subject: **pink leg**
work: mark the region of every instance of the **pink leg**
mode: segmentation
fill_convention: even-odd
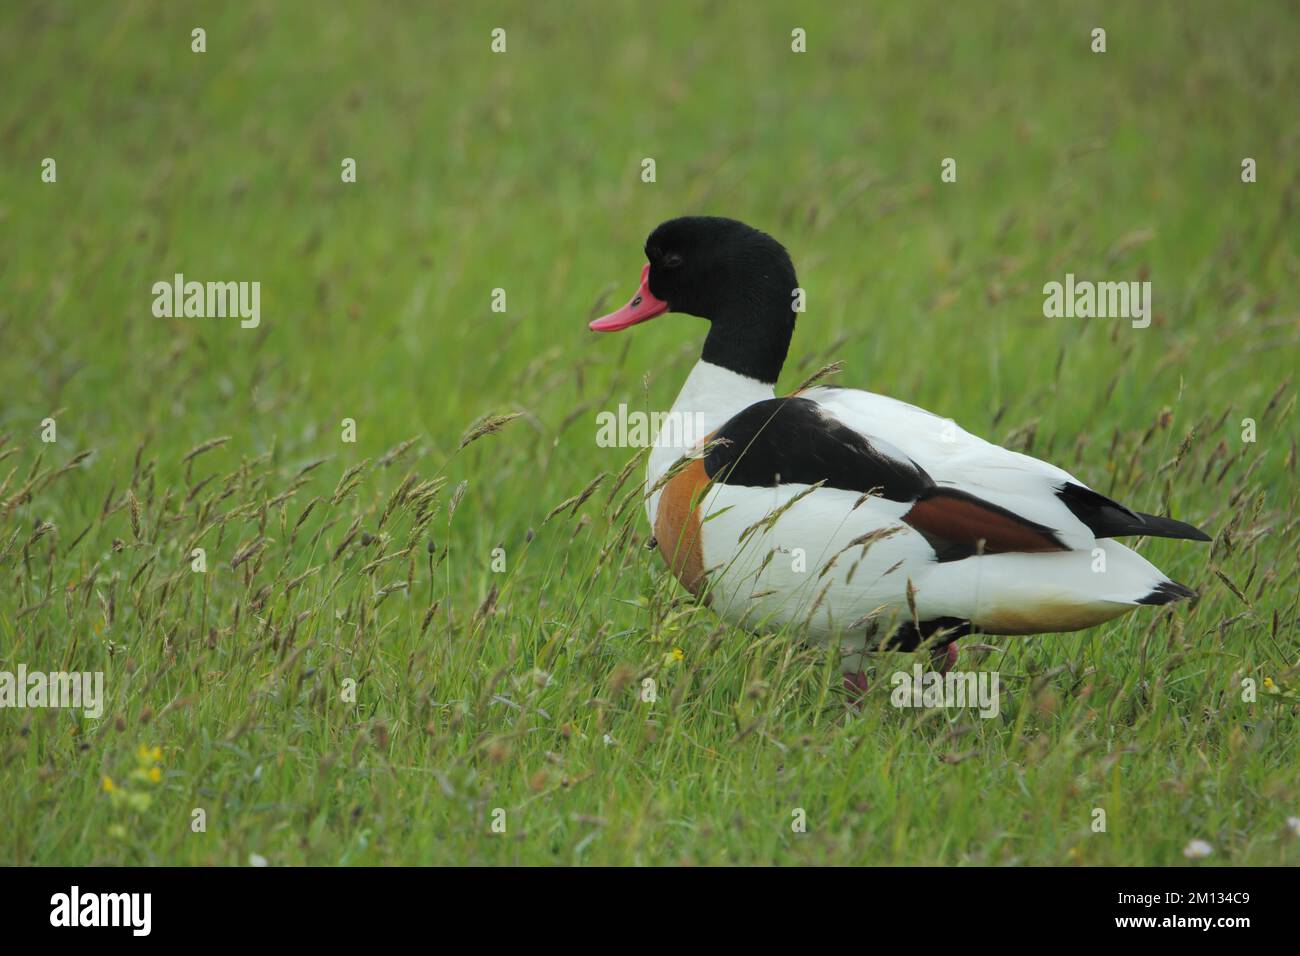
[[[955,641],[950,643],[946,647],[933,650],[931,657],[931,665],[941,674],[946,674],[956,665],[958,658],[958,649]]]
[[[941,674],[946,674],[955,667],[958,660],[958,648],[955,640],[944,647],[933,650],[931,654],[931,666]],[[858,704],[865,698],[869,686],[866,676],[861,670],[855,673],[843,675],[844,686],[854,704]]]

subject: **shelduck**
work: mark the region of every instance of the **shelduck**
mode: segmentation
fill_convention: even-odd
[[[615,332],[672,311],[709,320],[701,357],[686,380],[668,418],[701,424],[659,437],[648,459],[646,509],[656,544],[678,581],[725,618],[753,629],[789,626],[816,641],[839,641],[847,683],[862,687],[862,653],[872,650],[929,648],[945,670],[956,658],[956,639],[972,633],[1019,635],[1081,630],[1146,605],[1161,605],[1195,596],[1116,538],[1146,536],[1207,541],[1209,536],[1187,523],[1130,510],[1049,463],[986,442],[927,410],[882,395],[824,384],[778,398],[774,390],[794,332],[796,273],[785,247],[768,235],[733,219],[687,216],[662,223],[648,236],[639,290],[623,308],[589,323],[592,331]]]

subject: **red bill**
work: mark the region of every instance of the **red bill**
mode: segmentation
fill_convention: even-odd
[[[669,309],[669,304],[655,297],[650,291],[648,284],[650,266],[648,262],[643,269],[639,288],[631,301],[616,311],[591,321],[588,326],[592,331],[607,332],[617,331],[648,320],[664,313]]]

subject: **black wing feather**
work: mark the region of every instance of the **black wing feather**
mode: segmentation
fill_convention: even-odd
[[[900,459],[874,446],[866,437],[823,410],[816,402],[796,396],[755,402],[726,422],[714,435],[703,460],[708,478],[724,484],[764,487],[785,483],[813,484],[820,481],[827,487],[865,493],[870,491],[892,501],[914,501],[936,486],[930,476],[914,461]]]
[[[1151,515],[1133,511],[1105,496],[1085,487],[1067,482],[1056,494],[1076,517],[1088,527],[1098,538],[1108,538],[1137,535],[1190,540],[1209,541],[1211,537],[1190,524],[1170,518]]]

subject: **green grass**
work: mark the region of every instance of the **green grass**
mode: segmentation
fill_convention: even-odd
[[[109,704],[101,721],[60,710],[0,710],[0,862],[244,864],[431,863],[705,863],[1182,864],[1189,839],[1211,843],[1210,864],[1300,864],[1297,717],[1296,361],[1300,330],[1298,16],[1290,4],[813,4],[797,13],[768,4],[390,5],[342,10],[307,3],[6,3],[0,14],[0,435],[0,668],[104,670]],[[698,352],[701,322],[673,316],[615,338],[588,334],[585,320],[633,290],[645,234],[661,220],[691,211],[730,215],[769,230],[789,246],[809,297],[782,386],[840,358],[843,383],[897,395],[1062,466],[1138,509],[1170,512],[1212,531],[1213,546],[1148,540],[1142,553],[1203,595],[1197,605],[1148,610],[1077,635],[989,639],[961,664],[1002,674],[1000,717],[891,708],[887,675],[910,657],[883,658],[861,713],[847,707],[835,661],[780,634],[751,635],[721,624],[677,587],[651,551],[633,477],[610,495],[630,451],[596,447],[596,412],[619,404],[666,409]],[[1154,324],[1043,318],[1042,287],[1066,274],[1152,280]],[[173,275],[262,282],[262,321],[153,318],[151,284]],[[458,451],[461,435],[484,413],[524,415]],[[161,781],[133,777],[138,747],[161,747]],[[547,514],[604,472],[608,477],[574,513]],[[489,53],[489,30],[507,28],[508,53]],[[790,53],[792,27],[807,28],[809,53]],[[1108,53],[1088,51],[1095,25],[1108,28]],[[1241,157],[1257,159],[1259,182],[1240,182]],[[958,183],[940,184],[939,163],[958,159]],[[192,27],[207,28],[207,53],[190,53]],[[358,159],[359,182],[339,182],[345,156]],[[58,183],[39,182],[45,156],[57,159]],[[639,181],[644,156],[657,159],[657,183]],[[190,571],[193,546],[207,549],[207,573]],[[187,451],[220,435],[229,440],[185,462]],[[340,441],[341,419],[356,419],[357,443]],[[507,289],[507,313],[488,308],[495,287]],[[57,443],[41,443],[44,418],[57,419]],[[1274,685],[1244,702],[1242,680]],[[190,831],[193,808],[207,811],[207,832]],[[1257,421],[1258,441],[1242,443],[1242,419]],[[660,687],[654,704],[637,693],[648,676]]]

